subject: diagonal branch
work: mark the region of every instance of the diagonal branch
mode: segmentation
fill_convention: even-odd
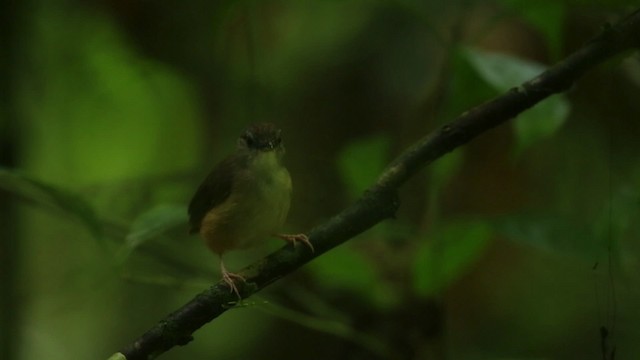
[[[385,219],[393,217],[398,206],[397,189],[418,171],[438,158],[487,131],[511,119],[551,95],[565,91],[588,70],[612,56],[640,46],[640,8],[615,25],[605,27],[601,34],[574,53],[545,72],[500,96],[466,112],[450,123],[446,124],[420,140],[396,158],[358,201],[309,233],[309,238],[316,248],[313,254],[304,246],[295,247],[286,246],[242,270],[240,274],[247,279],[247,283],[240,287],[240,294],[246,298],[300,267],[316,257],[341,244]],[[135,341],[114,355],[112,359],[152,359],[175,346],[187,344],[195,331],[227,310],[230,303],[236,300],[224,282],[220,281],[198,295],[189,302],[153,327]]]

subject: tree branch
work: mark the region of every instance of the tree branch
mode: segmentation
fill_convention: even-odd
[[[438,158],[487,131],[511,119],[551,95],[567,90],[588,70],[607,59],[629,49],[640,47],[640,10],[637,10],[614,26],[606,26],[601,34],[574,53],[537,77],[509,91],[505,94],[466,112],[453,121],[442,126],[416,143],[394,160],[358,201],[309,233],[309,238],[316,248],[313,254],[304,246],[293,247],[286,246],[242,270],[240,274],[247,279],[246,284],[238,284],[241,297],[246,298],[324,253],[385,219],[393,217],[398,206],[397,189],[418,171]],[[224,282],[220,281],[201,293],[181,308],[171,314],[113,357],[127,360],[152,359],[175,346],[187,344],[195,331],[227,310],[236,299]]]

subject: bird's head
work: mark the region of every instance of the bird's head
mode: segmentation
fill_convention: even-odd
[[[248,150],[252,152],[265,152],[276,151],[280,153],[284,153],[284,146],[281,137],[281,130],[277,128],[274,124],[268,123],[257,123],[248,127],[246,131],[241,135],[238,141],[238,148],[242,150]]]

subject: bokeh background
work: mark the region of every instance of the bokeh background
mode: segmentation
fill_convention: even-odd
[[[217,260],[196,237],[186,236],[186,205],[204,175],[235,146],[236,138],[251,121],[272,121],[282,127],[287,150],[286,161],[294,181],[294,197],[287,231],[306,231],[354,201],[392,159],[414,141],[462,112],[531,77],[573,51],[633,8],[637,1],[519,0],[471,1],[400,0],[158,1],[114,0],[95,1],[29,0],[3,2],[0,89],[0,359],[105,359],[219,278]],[[592,70],[566,94],[554,97],[437,161],[403,186],[397,219],[385,222],[308,264],[196,332],[194,342],[164,354],[163,359],[608,359],[633,359],[640,355],[640,227],[640,62],[637,54],[627,52]],[[269,239],[263,248],[229,255],[228,268],[239,269],[282,245]]]

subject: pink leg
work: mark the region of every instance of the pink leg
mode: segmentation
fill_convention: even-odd
[[[309,238],[304,234],[277,234],[276,236],[286,241],[290,242],[295,246],[297,243],[299,241],[307,245],[311,250],[313,252],[315,251],[313,246],[309,240]]]
[[[239,280],[246,282],[246,280],[243,276],[227,271],[221,257],[220,261],[222,277],[223,281],[230,287],[230,291],[235,293],[238,297],[239,300],[243,300],[239,293],[238,289],[234,281]]]

